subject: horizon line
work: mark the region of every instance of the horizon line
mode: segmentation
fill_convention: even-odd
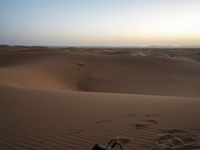
[[[78,46],[74,45],[29,45],[23,44],[25,45],[19,44],[0,44],[0,46],[6,46],[15,47],[19,46],[18,47],[22,46],[27,47],[40,47],[57,48],[200,48],[200,45],[134,45],[130,46],[126,45],[128,46],[120,45],[122,46],[106,45],[76,45]]]

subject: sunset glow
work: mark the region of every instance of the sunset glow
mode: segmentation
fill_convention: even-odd
[[[60,0],[56,1],[52,0],[0,0],[0,44],[13,44],[36,45],[51,45],[94,46],[119,46],[152,45],[200,45],[200,0],[175,0],[171,1],[163,0],[111,0],[95,0],[91,1],[85,0]]]

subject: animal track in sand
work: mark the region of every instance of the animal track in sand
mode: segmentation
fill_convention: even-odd
[[[195,150],[200,149],[200,144],[199,144],[197,139],[196,139],[195,135],[190,134],[186,131],[185,130],[173,129],[161,129],[161,132],[155,140],[155,147],[151,150]]]

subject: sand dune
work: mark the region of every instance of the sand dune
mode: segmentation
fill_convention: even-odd
[[[171,58],[151,56],[111,55],[95,55],[65,52],[61,52],[56,54],[41,53],[37,55],[28,52],[26,53],[11,54],[7,54],[6,58],[12,57],[9,59],[4,60],[4,66],[0,68],[0,83],[9,86],[16,86],[37,89],[60,90],[70,90],[83,91],[102,92],[127,93],[154,95],[179,96],[200,97],[199,87],[200,89],[200,63],[188,58]],[[18,64],[19,60],[24,63]],[[35,55],[33,59],[33,55]]]
[[[132,54],[132,52],[120,53],[103,53],[98,51],[92,52],[88,50],[85,52],[77,50],[65,49],[50,49],[42,47],[12,47],[2,46],[0,53],[0,121],[0,149],[11,150],[17,149],[66,150],[90,150],[95,143],[99,143],[106,144],[112,137],[120,137],[120,140],[126,150],[157,150],[176,149],[183,150],[200,149],[200,127],[199,111],[200,101],[200,63],[188,57],[166,57],[165,54],[155,55],[151,55],[144,52]]]

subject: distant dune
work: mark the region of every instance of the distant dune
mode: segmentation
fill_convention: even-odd
[[[186,54],[186,50],[176,50],[172,52],[171,50],[149,50],[139,49],[118,50],[94,49],[62,48],[30,47],[17,46],[13,47],[5,46],[0,46],[0,136],[0,149],[37,149],[90,150],[95,143],[105,143],[112,138],[117,136],[127,143],[123,145],[126,150],[138,149],[136,150],[154,150],[179,149],[181,150],[200,149],[200,145],[199,140],[200,130],[199,126],[200,122],[199,116],[200,110],[200,62],[198,62],[198,50],[192,50]]]

